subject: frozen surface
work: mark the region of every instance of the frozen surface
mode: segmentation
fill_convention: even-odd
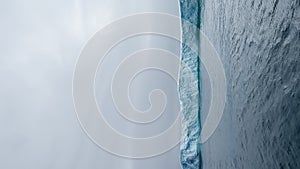
[[[181,153],[180,156],[181,162],[183,169],[199,169],[201,166],[201,154],[199,144],[199,136],[201,128],[200,119],[200,99],[199,94],[200,90],[199,77],[199,67],[200,67],[198,55],[196,53],[192,52],[190,48],[184,44],[199,44],[198,37],[198,33],[189,27],[189,25],[182,21],[182,38],[183,42],[181,54],[181,66],[179,80],[179,94],[182,111],[182,138],[180,148]],[[200,2],[197,0],[188,1],[186,0],[180,0],[181,14],[182,19],[186,20],[194,25],[198,27],[200,26]]]
[[[208,169],[281,169],[296,169],[300,168],[300,77],[300,0],[206,0],[202,27],[205,33],[210,39],[220,55],[225,68],[227,81],[227,101],[225,111],[219,127],[212,137],[201,147],[203,162],[203,168]]]

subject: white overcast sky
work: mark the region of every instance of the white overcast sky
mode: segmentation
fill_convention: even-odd
[[[165,154],[154,158],[139,160],[126,159],[114,156],[98,148],[83,132],[77,120],[72,100],[72,77],[77,58],[81,49],[88,39],[99,29],[113,20],[126,15],[141,12],[163,12],[178,15],[178,7],[177,0],[26,0],[11,0],[7,1],[1,0],[0,5],[0,107],[0,169],[7,169],[125,169],[180,169],[178,158],[179,154],[178,147]]]

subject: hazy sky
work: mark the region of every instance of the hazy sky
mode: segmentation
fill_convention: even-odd
[[[18,0],[0,1],[0,80],[0,168],[7,169],[97,169],[153,169],[180,168],[178,159],[179,153],[178,147],[163,155],[153,158],[141,160],[134,160],[117,157],[106,152],[97,147],[85,134],[78,123],[72,100],[72,77],[77,58],[84,44],[96,31],[113,20],[126,15],[141,12],[165,12],[178,15],[178,7],[177,0],[93,0],[89,1],[69,0],[32,0],[26,1]],[[153,39],[146,42],[151,44],[158,40]],[[136,135],[143,135],[143,131],[139,130]],[[118,124],[118,121],[111,120],[112,123]],[[173,117],[175,114],[165,117]],[[150,132],[149,128],[144,128]],[[167,127],[162,125],[158,126]]]

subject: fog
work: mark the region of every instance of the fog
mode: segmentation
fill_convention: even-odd
[[[119,157],[102,150],[90,140],[81,128],[76,117],[72,97],[72,79],[77,57],[84,45],[92,35],[102,27],[116,19],[128,15],[140,12],[163,12],[178,15],[178,7],[177,0],[122,0],[74,1],[68,0],[64,1],[54,0],[43,1],[35,0],[24,1],[18,0],[0,1],[0,18],[1,22],[0,31],[0,125],[0,168],[11,169],[21,168],[26,169],[93,169],[97,168],[104,169],[127,169],[140,168],[147,169],[180,168],[178,157],[179,151],[178,146],[166,153],[153,158],[136,160]],[[174,114],[169,116],[173,118]]]

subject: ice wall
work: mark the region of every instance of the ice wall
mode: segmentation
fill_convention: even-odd
[[[199,136],[201,128],[200,117],[200,68],[200,63],[198,55],[191,50],[186,44],[196,44],[196,46],[199,46],[199,33],[191,28],[190,25],[185,22],[182,22],[182,39],[183,41],[181,53],[181,65],[179,79],[179,94],[180,102],[182,110],[182,138],[180,148],[180,156],[181,162],[183,169],[200,169],[202,164],[201,159],[201,155],[199,141]],[[201,5],[200,1],[196,0],[180,0],[181,18],[191,23],[199,28],[200,26],[200,11]]]

